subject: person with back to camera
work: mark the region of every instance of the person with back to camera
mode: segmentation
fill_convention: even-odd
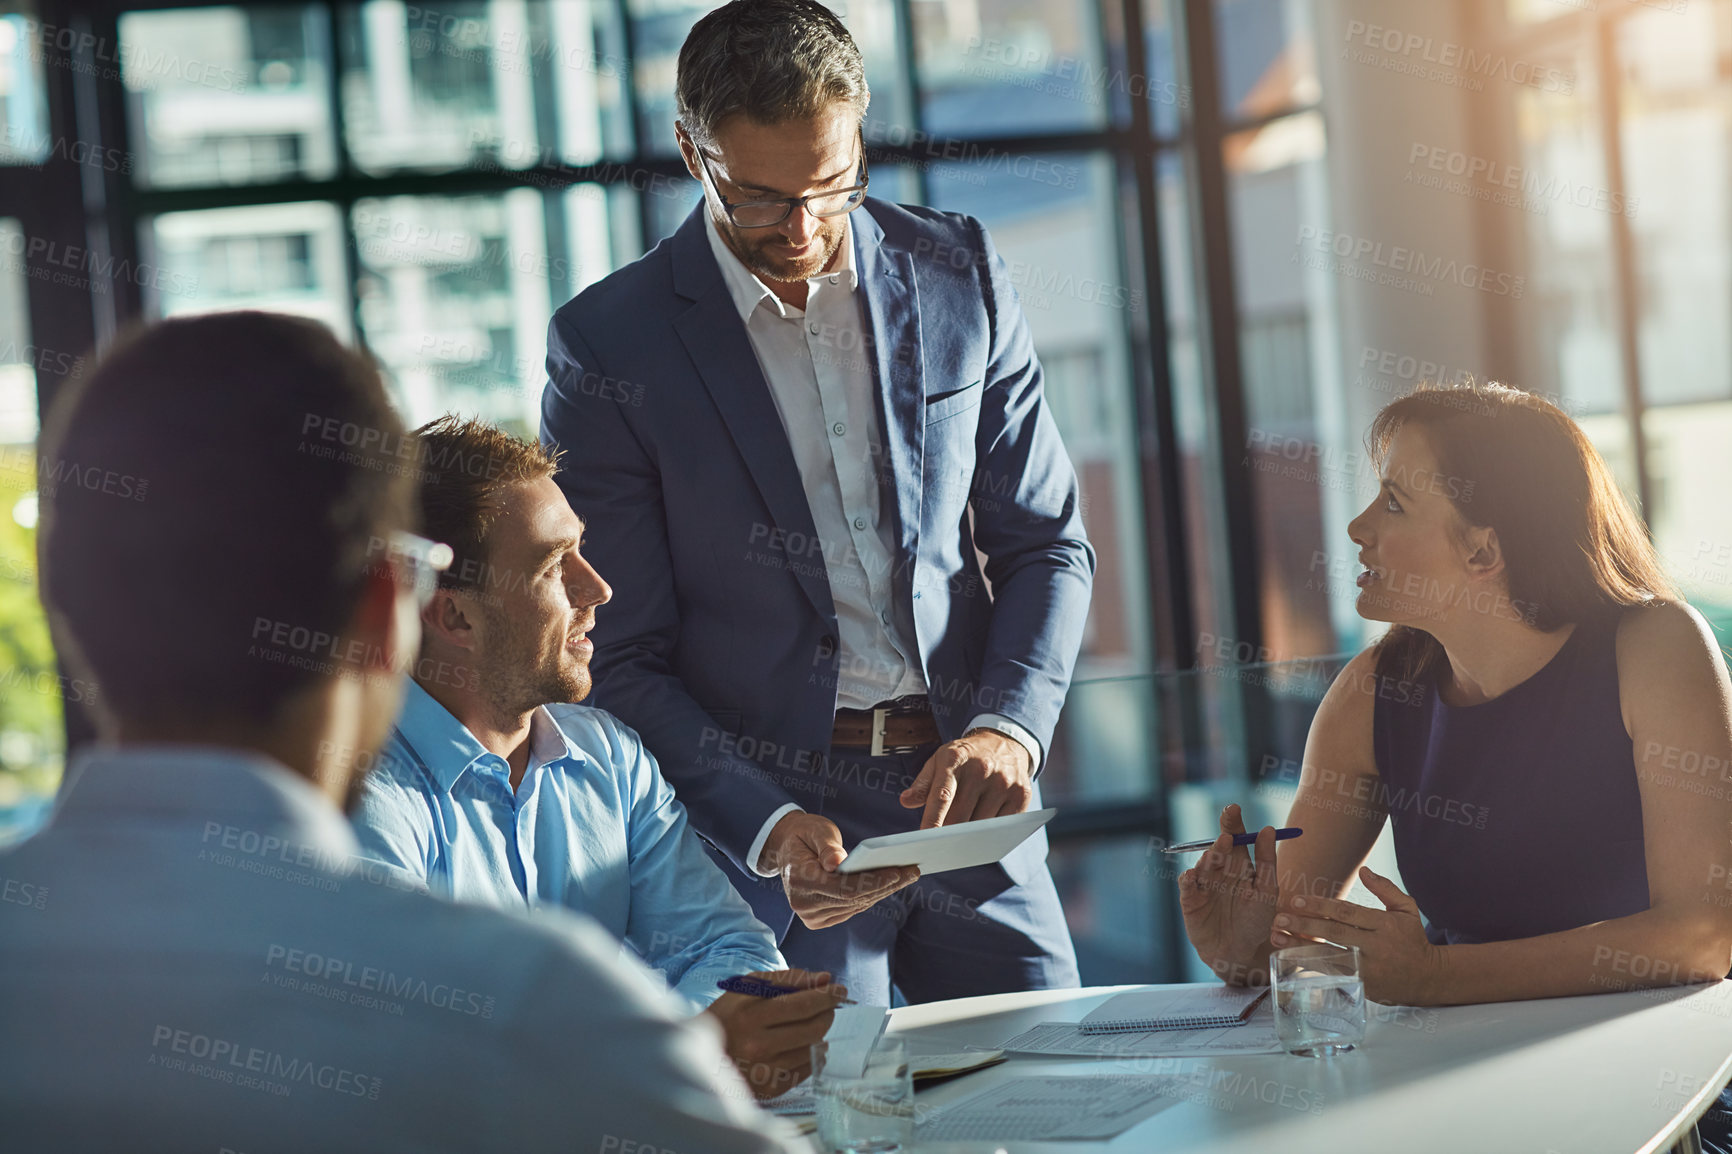
[[[0,901],[0,1144],[8,1150],[334,1152],[666,1149],[767,1154],[794,1150],[794,1133],[754,1107],[710,1023],[697,1020],[592,920],[558,910],[536,920],[414,893],[389,868],[365,861],[344,817],[403,699],[402,670],[417,652],[418,622],[450,547],[413,535],[415,462],[376,368],[313,321],[250,311],[171,320],[120,339],[92,375],[64,387],[44,422],[41,591],[61,661],[95,684],[101,740],[74,752],[48,825],[0,854],[0,881],[29,883],[34,902]]]
[[[1694,775],[1681,766],[1732,766],[1732,684],[1710,627],[1678,594],[1604,461],[1575,422],[1549,402],[1506,386],[1421,387],[1382,409],[1367,439],[1381,474],[1378,495],[1348,526],[1361,563],[1357,612],[1392,628],[1350,661],[1328,691],[1309,729],[1297,795],[1285,823],[1306,832],[1277,850],[1272,826],[1259,832],[1253,855],[1229,839],[1245,830],[1238,805],[1222,811],[1219,840],[1178,882],[1186,931],[1200,958],[1229,984],[1265,984],[1271,950],[1321,939],[1359,948],[1367,998],[1417,1007],[1539,998],[1721,979],[1732,966],[1732,909],[1713,890],[1732,870],[1732,773]],[[1387,818],[1407,893],[1363,865]],[[1357,876],[1384,909],[1341,900]],[[1723,1111],[1703,1120],[1704,1139],[1725,1141]],[[1614,962],[1633,955],[1653,961],[1640,975]]]

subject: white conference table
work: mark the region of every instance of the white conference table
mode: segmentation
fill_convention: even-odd
[[[1410,1154],[1625,1154],[1665,1151],[1685,1133],[1732,1076],[1732,979],[1721,983],[1580,997],[1444,1008],[1372,1010],[1365,1044],[1355,1052],[1327,1059],[1266,1055],[1163,1060],[1062,1058],[1012,1054],[1006,1063],[919,1091],[918,1102],[928,1108],[947,1105],[1016,1077],[1029,1075],[1139,1073],[1209,1070],[1197,1082],[1225,1087],[1201,1102],[1202,1091],[1186,1096],[1109,1142],[917,1143],[915,1150],[959,1154],[1002,1150],[1015,1154],[1092,1150],[1248,1154],[1398,1150]],[[887,1030],[907,1040],[911,1055],[992,1047],[1042,1021],[1076,1021],[1122,986],[977,997],[895,1009]],[[1321,1100],[1319,1112],[1294,1108]]]

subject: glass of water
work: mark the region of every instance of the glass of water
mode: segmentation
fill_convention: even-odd
[[[1366,1028],[1366,1007],[1357,948],[1322,944],[1291,947],[1273,952],[1270,971],[1276,1028],[1280,1044],[1291,1054],[1306,1056],[1327,1056],[1351,1050],[1363,1042]]]
[[[851,1069],[829,1062],[829,1044],[821,1042],[812,1046],[812,1082],[820,1147],[828,1154],[884,1154],[902,1150],[910,1142],[914,1116],[913,1086],[904,1042],[897,1038],[880,1038],[860,1068],[857,1056]]]

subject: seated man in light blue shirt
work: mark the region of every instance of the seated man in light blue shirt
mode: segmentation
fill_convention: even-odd
[[[17,1151],[418,1153],[649,1150],[793,1154],[795,1135],[753,1104],[710,1022],[697,1020],[594,921],[560,910],[535,918],[436,899],[359,854],[346,809],[402,701],[403,671],[419,648],[418,613],[450,551],[412,535],[414,484],[399,449],[405,437],[375,367],[314,322],[256,312],[175,319],[117,342],[93,375],[65,383],[45,423],[40,548],[43,599],[59,656],[94,704],[102,740],[76,749],[47,826],[1,855],[0,982],[0,1144]]]
[[[679,802],[635,732],[601,710],[575,704],[590,692],[588,629],[612,592],[579,551],[583,525],[552,478],[559,466],[548,450],[479,422],[445,417],[417,431],[425,531],[452,546],[456,558],[423,616],[422,648],[403,710],[369,780],[354,821],[364,852],[408,873],[445,897],[506,907],[564,906],[598,919],[700,1011],[705,1008],[723,1025],[728,1050],[759,1097],[772,1097],[807,1076],[810,1044],[822,1038],[842,989],[825,975],[786,970],[773,936],[707,855]],[[718,980],[752,972],[803,991],[770,1000],[717,991]]]

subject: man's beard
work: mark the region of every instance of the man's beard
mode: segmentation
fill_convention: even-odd
[[[806,280],[819,275],[830,267],[847,232],[839,227],[833,232],[823,231],[818,234],[819,251],[813,256],[790,262],[776,263],[759,245],[775,243],[769,240],[755,242],[751,234],[757,232],[775,233],[773,229],[744,230],[725,222],[719,222],[736,252],[748,269],[761,278],[786,283]]]
[[[592,681],[587,663],[571,655],[565,647],[571,631],[569,623],[559,634],[555,650],[550,655],[542,650],[542,635],[518,628],[506,613],[491,614],[488,654],[475,671],[480,679],[479,690],[501,717],[519,716],[544,704],[582,701],[591,691]]]

